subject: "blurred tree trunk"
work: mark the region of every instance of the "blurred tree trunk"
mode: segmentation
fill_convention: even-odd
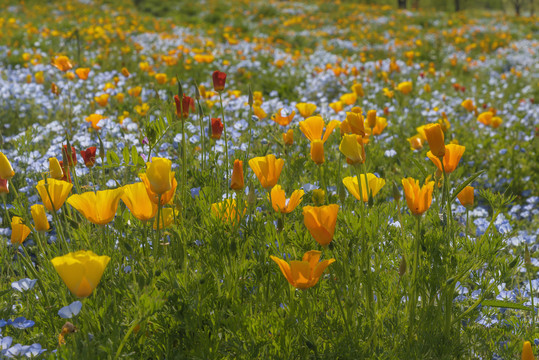
[[[412,4],[412,6],[414,10],[418,10],[419,8],[419,1],[421,0],[414,0]]]
[[[401,9],[406,9],[406,0],[397,0],[398,2],[398,8]]]
[[[512,3],[515,11],[516,16],[520,16],[521,14],[521,8],[523,4],[523,0],[511,0]]]
[[[534,15],[534,1],[532,0],[530,0],[530,17],[533,17]]]
[[[461,10],[460,5],[460,0],[455,0],[454,3],[455,7],[455,11],[457,12]]]

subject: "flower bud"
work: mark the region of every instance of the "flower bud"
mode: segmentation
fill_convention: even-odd
[[[374,128],[376,125],[376,118],[377,114],[376,110],[369,110],[367,114],[367,119],[368,125],[370,128]]]
[[[57,158],[53,157],[49,159],[49,169],[50,177],[59,180],[61,180],[64,176],[62,168]]]
[[[311,157],[314,162],[318,165],[322,164],[325,160],[324,153],[324,142],[321,140],[316,140],[312,142],[311,143]]]
[[[315,205],[317,206],[321,206],[324,204],[325,200],[325,196],[326,192],[322,189],[314,189],[313,192],[312,198]]]
[[[44,206],[39,204],[38,204],[31,206],[31,214],[35,225],[35,229],[38,231],[46,231],[50,229],[50,226],[48,221],[47,218]]]

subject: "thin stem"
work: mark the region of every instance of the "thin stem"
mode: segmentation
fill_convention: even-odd
[[[225,149],[225,165],[226,172],[225,176],[226,180],[226,187],[225,185],[227,199],[228,198],[229,178],[229,163],[228,144],[227,127],[225,123],[224,113],[224,109],[222,101],[222,94],[223,93],[219,92],[219,96],[221,109],[221,114],[223,126],[224,133]]]
[[[410,345],[412,342],[412,338],[415,321],[415,314],[417,303],[417,274],[419,269],[420,255],[419,257],[421,238],[421,231],[420,226],[421,216],[417,214],[417,233],[415,239],[414,248],[414,261],[412,273],[411,284],[411,299],[409,299],[410,306],[409,313],[409,326],[408,331]]]

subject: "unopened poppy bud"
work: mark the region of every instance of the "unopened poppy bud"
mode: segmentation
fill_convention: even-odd
[[[437,157],[443,157],[445,154],[445,149],[444,136],[440,123],[430,124],[426,125],[424,129],[428,144],[429,144],[431,152]]]
[[[535,359],[530,341],[525,341],[527,342],[524,342],[522,351],[521,355],[521,359],[524,360],[535,360]]]
[[[462,205],[466,207],[470,206],[470,207],[474,205],[474,187],[470,186],[466,186],[457,196],[458,199],[461,204]]]
[[[70,146],[69,145],[69,140],[67,141],[68,145],[63,145],[62,155],[64,164],[67,164],[71,167],[75,166],[77,163],[76,151],[74,147]],[[71,148],[71,152],[69,152],[68,148]]]
[[[370,128],[374,128],[376,125],[376,118],[377,114],[376,110],[369,110],[367,114],[367,119],[368,125]]]
[[[49,230],[50,226],[48,222],[44,206],[39,204],[38,204],[31,206],[31,214],[35,225],[35,229],[38,231],[45,231]]]
[[[524,260],[526,265],[531,265],[531,259],[529,249],[527,244],[525,244],[525,253]]]
[[[247,201],[249,205],[250,206],[254,206],[256,203],[256,195],[254,187],[250,185],[248,194]]]
[[[53,157],[49,159],[49,169],[50,177],[58,180],[62,179],[64,175],[63,172],[62,168],[57,158]]]
[[[289,129],[287,132],[282,134],[283,138],[283,141],[285,145],[292,145],[294,140],[293,136],[294,134],[293,129]]]
[[[7,180],[10,180],[15,174],[10,162],[5,155],[1,152],[0,153],[0,178]]]
[[[197,101],[200,100],[201,95],[200,94],[199,88],[196,84],[195,82],[194,86],[195,92],[194,90],[195,98]]]
[[[248,102],[249,106],[253,106],[253,94],[250,83],[249,85],[249,89]]]
[[[325,191],[322,189],[314,189],[313,192],[312,198],[314,203],[316,206],[320,206],[324,204],[325,200]]]
[[[224,126],[220,118],[211,118],[212,131],[211,135],[212,139],[220,139],[224,128]]]
[[[399,268],[399,276],[402,277],[406,272],[407,268],[407,264],[404,255],[400,263]]]
[[[400,202],[401,197],[401,193],[395,182],[393,182],[392,191],[393,198],[398,202]]]
[[[213,72],[212,77],[214,89],[215,91],[220,92],[224,90],[226,79],[226,73],[217,70]]]
[[[181,82],[178,77],[176,74],[176,76],[178,87],[178,95],[177,95],[180,99],[183,98],[183,90]]]
[[[233,172],[232,172],[230,188],[234,190],[239,190],[243,189],[244,185],[243,166],[243,161],[236,159],[234,162]]]

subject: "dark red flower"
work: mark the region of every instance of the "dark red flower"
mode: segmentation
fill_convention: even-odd
[[[96,157],[96,148],[97,147],[93,146],[87,149],[80,152],[83,159],[86,167],[90,168],[94,166]]]
[[[189,111],[195,111],[195,104],[194,99],[190,97],[183,94],[183,99],[180,103],[179,95],[175,95],[174,98],[176,106],[176,115],[182,119],[187,118],[189,115]]]
[[[62,154],[62,158],[64,162],[69,159],[68,163],[70,167],[74,166],[77,164],[77,160],[76,151],[74,147],[71,147],[71,154],[68,154],[67,145],[63,145]]]
[[[218,92],[223,91],[225,86],[226,78],[226,73],[215,70],[212,75],[214,90]]]
[[[211,118],[212,132],[211,137],[214,139],[220,139],[221,136],[224,128],[223,124],[220,118]]]

